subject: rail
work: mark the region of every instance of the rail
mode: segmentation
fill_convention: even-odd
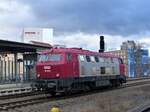
[[[86,96],[87,95],[96,93],[101,92],[113,91],[113,90],[126,88],[128,87],[132,87],[148,84],[150,84],[150,79],[146,79],[148,80],[141,80],[140,82],[140,80],[133,82],[135,81],[130,81],[121,87],[115,88],[109,88],[101,90],[94,90],[92,91],[79,93],[75,94],[67,95],[63,96],[65,95],[58,95],[57,97],[53,97],[48,94],[43,95],[45,94],[44,93],[38,96],[36,95],[31,96],[33,95],[31,95],[29,99],[29,96],[23,96],[17,99],[18,98],[14,98],[11,100],[7,101],[7,96],[0,104],[0,111],[3,110],[7,110],[12,109],[17,107],[19,108],[23,106],[27,106],[28,105],[41,103],[46,102],[59,100],[71,98],[82,96]],[[140,111],[143,112],[147,112],[145,111]]]

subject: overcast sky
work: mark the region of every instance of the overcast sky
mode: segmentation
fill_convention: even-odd
[[[25,27],[39,27],[54,28],[54,42],[57,44],[62,43],[68,45],[66,46],[82,47],[93,50],[97,50],[99,46],[98,43],[99,39],[99,35],[105,35],[107,46],[109,48],[116,48],[118,49],[122,41],[129,40],[134,40],[142,42],[145,42],[150,45],[150,14],[149,16],[150,8],[149,6],[150,2],[149,0],[0,0],[0,39],[15,40],[19,41],[19,35],[21,35],[21,30]]]

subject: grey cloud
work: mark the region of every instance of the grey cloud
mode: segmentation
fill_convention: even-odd
[[[52,27],[58,32],[73,32],[80,31],[88,33],[100,33],[113,34],[126,35],[130,35],[142,33],[146,31],[149,31],[150,27],[150,18],[149,14],[150,10],[149,6],[150,2],[149,0],[37,0],[23,0],[22,2],[29,5],[32,9],[37,19],[36,23],[32,23],[35,25],[42,27]]]

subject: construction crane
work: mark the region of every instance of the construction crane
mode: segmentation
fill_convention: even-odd
[[[145,42],[141,42],[143,43],[140,43],[140,47],[143,48],[150,48],[150,44]]]

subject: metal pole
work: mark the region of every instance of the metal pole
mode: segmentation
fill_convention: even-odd
[[[2,60],[2,67],[1,65],[2,71],[2,81],[3,81],[4,69],[4,65],[3,67],[4,60]]]
[[[10,79],[10,60],[8,58],[8,79],[10,82],[11,77]]]
[[[15,70],[14,72],[15,74],[15,80],[16,82],[17,70],[17,53],[15,53],[14,56]]]
[[[11,68],[12,72],[11,70],[12,75],[12,81],[14,78],[14,61],[12,61],[11,63],[12,67],[11,65],[12,69]]]
[[[23,82],[25,79],[25,68],[24,57],[23,60]]]
[[[5,71],[4,76],[4,80],[6,81],[7,80],[6,77],[6,61],[4,56],[4,73]]]

